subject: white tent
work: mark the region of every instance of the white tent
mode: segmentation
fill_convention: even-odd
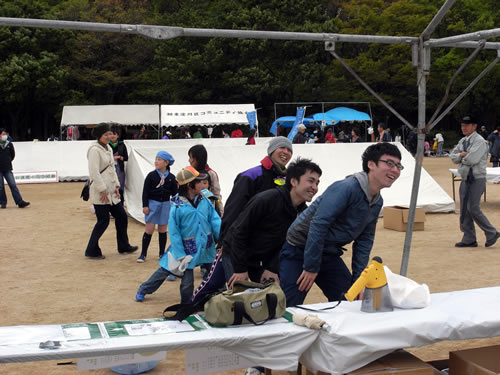
[[[255,111],[255,104],[206,104],[202,105],[161,105],[161,126],[174,126],[176,127],[190,125],[201,125],[205,126],[214,125],[232,124],[249,125],[247,117],[247,113]]]
[[[115,123],[123,125],[137,125],[141,124],[159,126],[160,122],[159,105],[84,105],[80,106],[64,106],[61,121],[61,127],[73,125],[88,125],[102,123]]]
[[[127,167],[127,180],[125,194],[128,210],[131,216],[139,221],[144,222],[141,197],[144,178],[154,167],[153,163],[156,153],[160,150],[166,150],[174,156],[175,162],[171,169],[172,173],[176,174],[180,169],[188,165],[188,151],[193,145],[203,143],[208,151],[208,163],[218,174],[221,185],[223,201],[227,198],[231,191],[234,180],[238,173],[257,165],[266,154],[268,143],[271,138],[256,138],[256,146],[245,146],[245,139],[238,139],[199,139],[156,141],[151,140],[141,141],[126,141],[129,151],[129,161]],[[294,145],[294,152],[292,160],[298,156],[307,157],[319,164],[323,171],[317,197],[332,183],[362,169],[361,162],[361,155],[371,143],[337,143],[333,144]],[[383,190],[384,206],[409,206],[415,161],[411,154],[399,143],[395,143],[402,153],[402,163],[405,167],[400,177],[391,188]],[[455,211],[455,202],[424,169],[421,178],[418,202],[418,207],[424,207],[427,212],[448,212]]]
[[[241,138],[219,139],[207,139],[159,140],[125,140],[129,154],[126,183],[125,196],[129,213],[138,221],[143,222],[142,205],[142,190],[144,178],[154,167],[154,157],[159,150],[166,150],[172,154],[176,160],[170,171],[175,174],[183,167],[188,165],[188,149],[198,143],[204,144],[208,151],[208,163],[217,173],[220,179],[223,201],[230,194],[235,177],[240,172],[257,165],[265,155],[270,138],[256,138],[256,145],[249,146],[245,145],[246,140]],[[57,171],[60,180],[75,180],[87,178],[88,174],[86,154],[89,147],[94,141],[79,141],[77,142],[15,142],[16,156],[13,164],[15,172]],[[318,195],[322,193],[329,184],[362,169],[361,164],[361,154],[370,143],[337,143],[329,144],[294,145],[294,159],[298,156],[307,157],[319,164],[323,171]],[[402,163],[405,167],[400,177],[391,188],[383,190],[384,206],[409,205],[415,160],[401,144],[397,143],[402,155]],[[455,210],[455,204],[452,199],[424,169],[423,169],[419,193],[418,204],[429,212],[449,212]]]

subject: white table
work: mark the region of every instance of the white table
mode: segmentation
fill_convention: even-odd
[[[486,168],[487,172],[486,179],[487,182],[495,183],[499,183],[500,181],[500,168]],[[461,177],[458,173],[458,171],[459,170],[450,168],[449,170],[451,173],[452,180],[453,200],[456,201],[455,194],[455,182],[460,181],[461,181]],[[484,196],[484,200],[486,203],[486,186],[485,189]]]
[[[0,363],[22,362],[89,357],[131,353],[163,351],[213,346],[223,348],[255,363],[271,369],[293,371],[300,360],[308,369],[338,374],[356,369],[397,349],[425,345],[443,340],[457,340],[500,336],[500,287],[432,294],[432,305],[425,309],[407,310],[397,309],[393,312],[368,314],[360,311],[360,302],[342,302],[336,309],[317,313],[329,326],[328,330],[317,331],[297,326],[292,323],[274,323],[256,327],[251,325],[228,328],[210,328],[198,331],[155,335],[113,338],[107,337],[86,340],[62,341],[61,348],[52,350],[38,348],[41,341],[60,338],[46,333],[60,326],[24,326],[0,327]],[[323,307],[331,304],[308,305],[308,307]],[[307,313],[311,313],[298,309],[288,309]]]
[[[396,309],[392,312],[382,313],[364,313],[360,311],[360,301],[349,303],[341,303],[334,311],[317,314],[330,325],[328,331],[321,331],[320,335],[314,343],[301,357],[301,361],[308,369],[336,374],[352,371],[397,349],[422,346],[444,340],[459,340],[500,336],[500,287],[486,288],[435,294],[431,295],[432,301],[429,307],[422,309],[406,310]]]

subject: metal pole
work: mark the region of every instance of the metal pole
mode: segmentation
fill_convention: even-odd
[[[466,41],[468,42],[450,43],[446,43],[448,44],[441,46],[443,47],[456,48],[476,48],[480,41]],[[500,43],[496,42],[486,42],[484,46],[484,49],[489,49],[496,50],[500,49]],[[431,41],[433,40],[432,38]]]
[[[453,75],[449,81],[446,88],[445,93],[441,101],[431,117],[428,123],[432,123],[444,105],[448,97],[451,87],[453,83],[457,77],[465,68],[468,64],[481,50],[484,46],[484,43],[480,43],[476,49],[472,53],[462,64]]]
[[[421,36],[423,40],[427,40],[435,29],[439,23],[444,17],[448,11],[454,4],[456,0],[446,0],[446,1],[438,12],[434,17],[426,28],[422,33]]]
[[[451,43],[467,41],[476,40],[480,40],[492,38],[500,36],[500,27],[495,29],[478,31],[478,32],[471,33],[454,36],[437,39],[435,39],[425,42],[425,46],[434,47],[446,46],[446,45]]]
[[[409,259],[412,236],[414,226],[414,222],[422,165],[425,138],[425,134],[422,132],[425,128],[426,89],[426,84],[428,71],[425,71],[425,67],[424,63],[426,60],[425,54],[429,51],[425,51],[423,47],[423,40],[421,39],[419,46],[419,60],[417,69],[418,91],[418,134],[417,153],[415,157],[415,165],[413,182],[410,203],[407,228],[405,238],[400,274],[403,276],[407,276],[407,271]]]
[[[13,26],[47,28],[70,29],[101,32],[112,32],[142,35],[154,39],[170,39],[178,37],[213,37],[236,38],[289,40],[346,42],[369,43],[402,44],[411,44],[416,42],[418,38],[414,37],[398,36],[359,35],[347,34],[292,32],[264,31],[254,30],[209,29],[193,28],[185,28],[168,26],[148,25],[113,24],[85,22],[16,18],[0,17],[0,25],[7,26]]]
[[[495,60],[490,63],[487,68],[486,68],[476,77],[462,93],[449,105],[437,119],[430,124],[429,129],[430,130],[436,125],[447,115],[450,110],[454,108],[463,97],[483,78],[500,60],[500,49],[498,55]]]
[[[361,84],[366,89],[374,96],[387,108],[397,117],[405,124],[412,129],[414,129],[413,125],[412,125],[403,117],[389,104],[381,97],[366,83],[354,72],[354,70],[335,53],[333,43],[329,42],[325,42],[326,50],[332,54],[336,58]]]

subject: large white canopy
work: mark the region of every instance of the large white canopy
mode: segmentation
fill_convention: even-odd
[[[235,124],[249,125],[246,114],[255,110],[254,104],[204,104],[202,105],[161,105],[161,122],[162,126],[170,126],[201,125],[206,126],[210,125]]]
[[[115,123],[123,125],[137,125],[141,124],[158,126],[160,124],[159,113],[159,105],[88,105],[83,106],[64,106],[61,121],[61,127],[72,125],[88,125],[102,123]]]

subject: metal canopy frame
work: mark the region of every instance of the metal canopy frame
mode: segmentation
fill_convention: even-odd
[[[416,159],[410,204],[408,222],[404,245],[400,274],[405,276],[407,272],[422,165],[425,135],[500,61],[500,42],[486,42],[487,39],[500,36],[500,28],[436,39],[430,39],[431,35],[450,9],[455,4],[456,0],[446,0],[440,9],[419,37],[363,35],[327,33],[279,32],[274,31],[207,29],[146,25],[113,24],[35,19],[25,19],[0,17],[0,26],[10,26],[65,29],[98,32],[110,32],[140,35],[154,39],[165,40],[180,37],[208,37],[289,40],[312,41],[324,42],[326,51],[339,61],[360,83],[364,87],[399,119],[411,129],[418,129],[418,137]],[[412,125],[363,81],[335,51],[336,42],[362,43],[400,44],[412,46],[412,62],[417,71],[418,101],[418,122],[417,127]],[[431,63],[431,48],[437,47],[462,48],[471,48],[476,49],[456,72],[450,81],[442,101],[432,117],[432,121],[426,122],[425,114],[426,106],[426,84],[430,73]],[[463,69],[477,54],[481,49],[490,49],[497,50],[497,56],[441,114],[435,119],[447,99],[449,90],[455,78]]]

